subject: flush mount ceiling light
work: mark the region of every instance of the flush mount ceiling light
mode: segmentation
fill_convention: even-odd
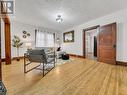
[[[57,22],[60,23],[64,20],[62,18],[61,15],[58,15],[56,19]]]

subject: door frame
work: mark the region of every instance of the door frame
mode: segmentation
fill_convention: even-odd
[[[100,26],[101,25],[98,25],[84,29],[83,30],[83,57],[86,58],[86,44],[85,40],[86,36],[86,31],[87,31],[99,28]],[[98,41],[98,36],[97,38],[97,43]],[[98,43],[97,46],[98,48]],[[98,53],[97,52],[97,54],[98,54]]]
[[[6,65],[12,64],[11,63],[11,26],[10,19],[8,15],[5,15],[2,19],[4,23],[4,30],[5,36],[4,34],[5,38],[5,57]]]

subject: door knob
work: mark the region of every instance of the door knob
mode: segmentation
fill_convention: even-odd
[[[116,48],[116,44],[112,46],[114,47],[115,48]]]

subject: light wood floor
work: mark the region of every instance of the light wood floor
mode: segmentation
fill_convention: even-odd
[[[100,63],[99,63],[85,59],[75,59],[74,61],[58,66],[54,69],[47,75],[43,78],[42,79],[42,74],[40,71],[36,70],[33,71],[26,74],[23,73],[23,60],[22,60],[19,62],[13,61],[13,64],[9,65],[3,65],[3,77],[4,83],[7,88],[8,92],[8,95],[127,95],[127,67],[122,66],[118,66]]]

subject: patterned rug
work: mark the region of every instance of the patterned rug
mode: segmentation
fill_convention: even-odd
[[[76,59],[71,58],[68,60],[57,59],[56,64],[57,65],[61,65],[72,61]]]

